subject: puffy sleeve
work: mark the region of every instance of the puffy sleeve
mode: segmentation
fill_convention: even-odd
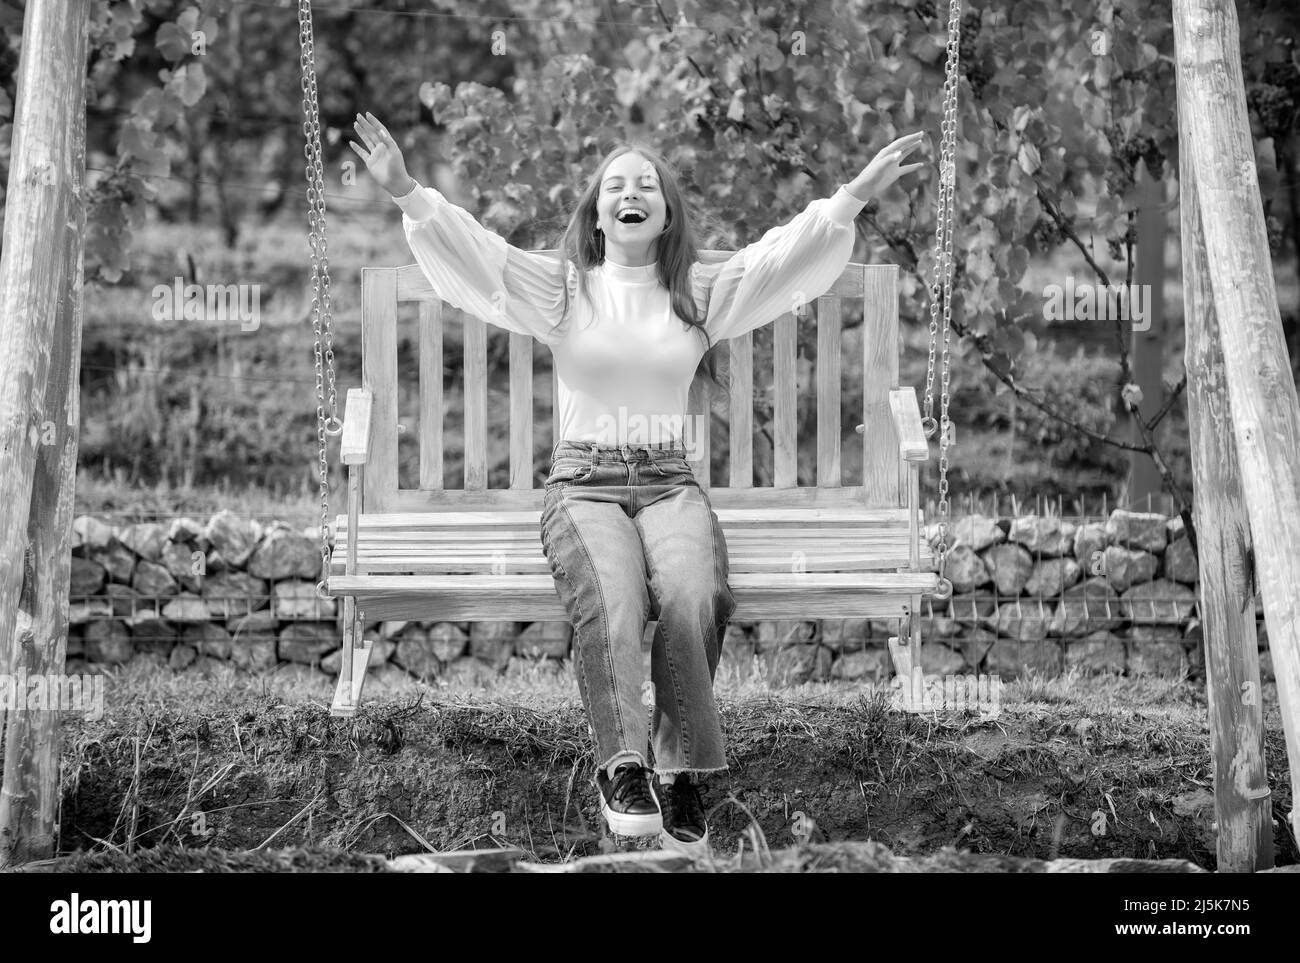
[[[735,337],[765,325],[793,308],[796,301],[811,302],[830,288],[850,259],[855,241],[854,219],[865,204],[842,186],[832,197],[818,199],[784,225],[769,229],[759,240],[738,251],[727,260],[710,264],[698,262],[691,268],[695,301],[705,309],[705,328],[714,342]]]
[[[444,301],[491,324],[513,332],[527,334],[548,345],[560,342],[567,331],[566,284],[571,295],[576,288],[576,271],[570,263],[561,282],[559,257],[531,253],[508,244],[504,238],[479,224],[470,212],[452,203],[436,189],[417,184],[410,193],[393,199],[403,212],[403,227],[410,249],[431,286]]]

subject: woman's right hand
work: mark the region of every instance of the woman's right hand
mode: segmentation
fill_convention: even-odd
[[[409,192],[416,183],[407,171],[401,151],[389,131],[368,111],[365,116],[358,114],[355,126],[358,135],[365,144],[365,149],[359,147],[355,142],[349,141],[349,145],[364,161],[368,170],[378,183],[393,196],[400,196]]]

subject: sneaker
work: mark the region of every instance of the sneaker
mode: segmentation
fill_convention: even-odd
[[[705,855],[709,853],[708,832],[705,812],[698,788],[687,773],[679,773],[671,784],[658,779],[654,788],[663,814],[663,829],[661,833],[661,843],[664,849],[674,850],[693,855]]]
[[[602,812],[612,833],[627,836],[644,836],[655,835],[661,832],[663,824],[660,808],[651,788],[647,770],[638,763],[630,762],[618,766],[611,780],[603,767],[597,771],[596,782],[601,794]]]

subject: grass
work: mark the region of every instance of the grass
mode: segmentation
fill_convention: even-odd
[[[183,705],[199,711],[205,707],[271,700],[328,707],[335,691],[333,679],[305,666],[284,663],[270,673],[255,677],[222,662],[205,678],[190,672],[168,673],[136,660],[112,672],[106,700],[160,708]],[[1003,683],[1002,706],[1030,708],[1067,705],[1083,712],[1103,712],[1114,706],[1142,706],[1153,716],[1167,717],[1178,724],[1204,724],[1208,708],[1202,683],[1148,676],[1090,675],[1073,666],[1063,674],[1049,677],[1036,674]],[[368,676],[365,700],[389,702],[421,698],[468,698],[539,708],[567,704],[578,698],[571,661],[517,660],[518,667],[501,676],[458,677],[454,683],[437,680],[423,682],[394,669]],[[744,674],[734,662],[722,662],[713,688],[718,699],[738,702],[775,698],[833,704],[860,702],[868,686],[838,682],[806,682],[788,685],[776,677],[769,662],[757,657]]]
[[[566,674],[537,666],[491,685],[456,691],[383,674],[355,719],[328,717],[329,683],[296,670],[255,678],[219,671],[208,677],[127,668],[107,685],[105,717],[93,723],[74,716],[64,730],[62,839],[79,867],[374,870],[362,857],[514,845],[532,862],[558,864],[628,846],[606,836],[591,791],[591,743],[574,684]],[[1186,681],[1072,674],[1009,683],[996,720],[961,711],[908,715],[890,711],[885,696],[847,685],[813,684],[783,688],[753,672],[746,679],[720,677],[717,688],[731,770],[707,780],[706,801],[719,858],[787,868],[865,858],[870,840],[899,857],[924,859],[959,849],[989,859],[1176,858],[1214,866],[1213,812],[1205,693]],[[1275,815],[1286,816],[1289,797],[1286,754],[1272,686],[1265,691],[1267,754]],[[1294,841],[1278,827],[1278,863],[1296,862]],[[1099,837],[1092,829],[1101,811],[1110,829]],[[806,821],[806,836],[792,835],[800,812]],[[784,853],[793,842],[803,856]]]

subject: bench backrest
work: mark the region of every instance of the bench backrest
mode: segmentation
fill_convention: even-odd
[[[699,428],[699,451],[707,453],[730,438],[726,487],[712,486],[706,454],[691,466],[715,507],[895,508],[901,504],[898,444],[891,419],[888,392],[898,386],[899,343],[897,265],[849,264],[835,283],[800,319],[788,312],[767,326],[728,341],[731,393],[712,408],[718,391],[700,377],[691,390],[689,415],[726,413],[721,431],[712,418],[692,419]],[[363,506],[364,513],[463,510],[528,510],[541,508],[543,489],[535,487],[536,467],[547,470],[555,437],[534,432],[534,350],[550,365],[549,352],[528,336],[505,331],[444,304],[417,265],[363,268],[363,385],[373,393],[369,460],[364,473]],[[398,306],[407,302],[418,303],[418,405],[414,426],[408,417],[404,430],[418,426],[419,464],[417,488],[398,488]],[[463,324],[464,475],[461,488],[444,488],[444,420],[443,335],[450,317]],[[798,485],[797,413],[797,332],[799,325],[816,324],[817,358],[812,360],[816,389],[816,463],[803,472],[815,484]],[[771,433],[772,485],[753,485],[754,403],[754,338],[772,337],[774,365]],[[509,488],[488,488],[489,467],[501,457],[489,431],[488,339],[508,339],[508,428]],[[842,425],[841,317],[846,300],[862,303],[863,435],[856,434],[857,419]],[[844,485],[846,450],[850,459],[862,458],[861,484]],[[731,251],[703,251],[700,256],[706,263],[727,259]],[[547,379],[553,409],[556,379]]]

